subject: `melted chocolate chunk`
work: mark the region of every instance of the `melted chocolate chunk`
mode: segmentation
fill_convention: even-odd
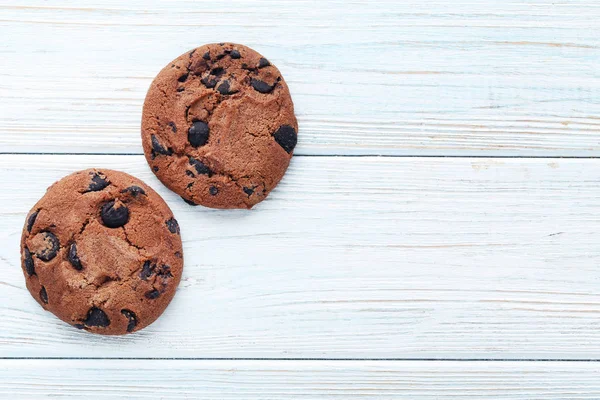
[[[160,267],[156,269],[156,275],[164,280],[170,278],[174,277],[173,276],[170,269],[170,266],[165,264]]]
[[[243,186],[243,190],[248,196],[249,198],[254,192],[254,188],[244,187]]]
[[[154,264],[149,261],[145,261],[143,265],[142,270],[140,273],[140,277],[142,280],[146,280],[152,275],[155,268],[156,268],[156,264]]]
[[[46,231],[39,234],[43,236],[45,246],[34,253],[38,259],[47,262],[55,258],[60,248],[60,243],[57,237],[51,232]]]
[[[261,93],[266,94],[272,92],[276,86],[277,83],[274,83],[272,86],[261,80],[255,79],[253,78],[251,81],[251,86],[257,91]]]
[[[271,65],[269,61],[265,58],[260,58],[258,66],[258,68],[263,68]]]
[[[41,299],[43,303],[48,304],[48,297],[47,292],[44,286],[42,286],[42,287],[39,294],[40,294],[40,299]]]
[[[131,186],[126,188],[120,191],[122,193],[126,193],[130,194],[134,197],[136,197],[139,195],[146,195],[146,193],[144,189],[138,186],[133,185]]]
[[[212,171],[204,164],[200,161],[192,157],[189,157],[189,161],[190,165],[194,166],[195,169],[198,174],[202,174],[210,176],[212,176]]]
[[[230,86],[230,82],[228,80],[224,80],[218,87],[217,90],[220,94],[225,95],[230,95],[236,93],[238,92],[234,90],[231,90]]]
[[[103,205],[101,209],[101,218],[105,226],[112,228],[117,228],[123,226],[128,222],[129,218],[129,212],[128,208],[124,204],[119,204],[116,208],[114,200]]]
[[[225,69],[221,67],[218,67],[211,70],[210,74],[216,76],[220,76],[224,74],[225,73]]]
[[[137,324],[137,319],[136,314],[132,311],[125,309],[124,309],[120,312],[128,319],[127,332],[132,333],[135,328]]]
[[[188,204],[189,205],[194,206],[198,206],[198,204],[181,196],[182,200]]]
[[[287,153],[291,153],[295,147],[297,143],[297,136],[296,132],[294,128],[288,125],[282,125],[273,135],[275,140]]]
[[[209,136],[209,127],[207,123],[203,121],[195,121],[192,125],[188,131],[188,140],[191,145],[196,148],[204,145],[207,143]]]
[[[32,276],[36,274],[35,272],[34,261],[31,254],[29,250],[25,246],[24,251],[24,268],[28,276]]]
[[[219,79],[210,77],[206,77],[201,79],[201,83],[205,85],[208,88],[214,88],[217,84]]]
[[[33,226],[38,215],[40,210],[38,209],[30,215],[27,221],[27,231],[30,232]]]
[[[109,185],[109,182],[105,179],[106,177],[101,175],[97,172],[96,172],[92,174],[92,176],[91,181],[88,188],[87,192],[101,191]]]
[[[155,135],[151,135],[152,148],[154,153],[157,154],[165,155],[169,156],[173,154],[172,149],[168,148],[166,148],[159,142],[157,137]]]
[[[140,273],[140,279],[147,281],[151,276],[155,275],[163,279],[172,278],[173,276],[170,270],[170,266],[165,264],[163,265],[159,265],[148,260],[144,262],[142,269]]]
[[[83,322],[84,325],[88,327],[106,327],[110,325],[110,321],[108,317],[104,311],[96,307],[92,307],[88,312],[86,318]]]
[[[166,226],[167,226],[169,231],[174,234],[180,234],[180,229],[178,223],[176,219],[173,217],[166,221]]]
[[[75,243],[72,243],[69,249],[68,256],[68,261],[72,264],[73,268],[79,271],[83,269],[83,267],[77,253],[77,248]]]

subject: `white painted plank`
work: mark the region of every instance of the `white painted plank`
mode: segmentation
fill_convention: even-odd
[[[600,358],[600,260],[598,199],[600,195],[600,159],[514,159],[331,157],[295,157],[285,178],[268,199],[251,211],[221,211],[188,206],[157,182],[141,156],[45,156],[0,155],[0,316],[0,356],[144,357],[475,358],[542,358],[581,359]],[[67,326],[40,308],[28,294],[19,264],[19,236],[27,211],[55,179],[75,170],[94,166],[120,169],[142,178],[162,194],[180,222],[185,254],[184,276],[174,301],[157,323],[136,335],[114,338],[90,335]]]
[[[205,398],[214,399],[400,399],[528,399],[600,399],[600,363],[546,362],[464,362],[348,361],[278,361],[118,360],[2,360],[0,364],[0,397],[10,399],[62,398],[157,399]]]
[[[292,91],[300,124],[299,154],[487,155],[534,156],[599,156],[600,144],[600,6],[596,0],[528,1],[378,1],[376,5],[369,1],[229,1],[226,6],[216,1],[82,1],[5,0],[0,2],[0,51],[3,64],[0,73],[0,152],[49,152],[140,153],[139,124],[142,102],[151,80],[166,63],[188,49],[207,42],[232,41],[247,44],[266,55],[281,69]]]

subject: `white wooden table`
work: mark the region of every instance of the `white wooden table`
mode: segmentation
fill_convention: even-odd
[[[257,1],[0,0],[0,399],[52,398],[366,399],[599,399],[600,391],[600,4],[597,0]],[[173,303],[156,323],[137,334],[121,337],[95,336],[73,329],[41,309],[26,291],[19,260],[19,237],[26,213],[52,182],[75,170],[91,167],[120,169],[144,179],[168,201],[181,225],[186,261],[183,279]],[[291,88],[300,126],[298,147],[287,175],[271,196],[252,211],[220,211],[188,206],[158,182],[143,159],[139,133],[141,106],[152,77],[171,59],[200,44],[223,41],[244,42],[277,64]]]

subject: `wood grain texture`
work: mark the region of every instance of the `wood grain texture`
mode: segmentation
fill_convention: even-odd
[[[61,398],[156,399],[283,399],[455,399],[553,399],[600,399],[600,363],[504,362],[441,362],[305,361],[238,361],[96,360],[11,360],[0,363],[0,397],[11,399]]]
[[[250,211],[220,211],[188,206],[155,179],[142,156],[0,155],[0,289],[0,355],[18,357],[95,357],[394,358],[499,358],[600,359],[599,227],[600,160],[556,159],[503,159],[367,157],[294,157],[288,174],[267,200]],[[112,339],[76,331],[42,310],[26,291],[19,263],[19,236],[27,212],[50,183],[68,173],[91,166],[116,168],[136,175],[158,190],[171,206],[180,223],[185,255],[184,277],[173,302],[157,323],[137,334]]]
[[[343,154],[519,156],[599,156],[600,144],[600,35],[600,6],[593,0],[533,1],[378,1],[375,7],[371,1],[230,1],[225,8],[221,2],[160,1],[79,1],[3,0],[0,4],[0,48],[2,67],[0,71],[0,152],[30,152],[141,153],[139,126],[142,102],[151,80],[164,65],[183,52],[206,42],[232,41],[247,44],[267,56],[281,69],[292,91],[300,124],[300,139],[296,154]]]

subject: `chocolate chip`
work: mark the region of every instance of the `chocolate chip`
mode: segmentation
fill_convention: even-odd
[[[192,206],[198,206],[198,204],[196,204],[196,203],[181,196],[182,200],[188,204]]]
[[[186,89],[183,87],[179,87],[175,90],[178,92],[182,92]]]
[[[232,91],[230,88],[230,84],[228,80],[224,80],[218,87],[217,90],[220,94],[224,95],[228,95],[233,94],[238,92],[236,91]]]
[[[192,157],[189,157],[189,161],[190,165],[194,166],[195,169],[198,174],[202,174],[211,176],[212,175],[212,171],[204,164],[200,161]]]
[[[26,273],[30,276],[32,276],[36,274],[35,272],[34,261],[31,254],[29,250],[25,246],[24,251],[24,266]]]
[[[40,210],[39,209],[30,215],[27,221],[27,231],[30,232],[33,226],[38,215]]]
[[[173,133],[176,133],[177,132],[177,128],[175,123],[171,121],[167,124],[171,129]]]
[[[173,217],[166,221],[166,225],[167,225],[169,231],[174,234],[180,234],[180,229],[178,223],[176,219]]]
[[[158,172],[159,171],[159,167],[158,166],[154,166],[153,169],[154,172]]]
[[[116,208],[114,200],[103,205],[101,209],[101,217],[104,225],[110,228],[117,228],[123,226],[128,222],[129,218],[129,210],[124,204],[119,204]]]
[[[218,67],[211,70],[210,74],[216,76],[220,76],[225,72],[224,68],[220,67]]]
[[[155,135],[151,135],[152,148],[154,152],[154,153],[158,154],[167,155],[172,155],[172,151],[169,147],[168,149],[162,146]]]
[[[110,325],[110,321],[108,317],[105,312],[98,308],[92,307],[88,312],[86,318],[83,322],[85,326],[90,327],[106,327]]]
[[[137,318],[135,313],[129,310],[125,309],[124,309],[120,312],[128,319],[127,332],[132,332],[135,328],[137,324]]]
[[[226,44],[223,42],[217,43],[221,46],[224,46]]]
[[[133,197],[137,197],[139,195],[146,195],[146,194],[145,190],[138,186],[133,185],[131,186],[126,188],[120,191],[122,193],[128,193],[132,195]]]
[[[188,73],[181,75],[177,80],[180,82],[185,82],[187,79],[189,74]]]
[[[291,152],[295,147],[297,143],[297,136],[296,132],[294,128],[288,125],[282,125],[273,135],[275,140],[287,153],[291,153]]]
[[[203,59],[206,60],[210,60],[210,53],[208,50],[205,54],[204,52]]]
[[[188,141],[193,147],[197,147],[205,145],[207,143],[209,135],[209,127],[207,123],[203,121],[195,121],[189,129],[188,132]]]
[[[82,270],[83,267],[77,253],[76,243],[72,243],[69,249],[68,256],[68,260],[75,269],[79,271]]]
[[[216,56],[216,60],[220,60],[226,56],[226,53],[222,53],[224,54],[220,54]]]
[[[219,79],[215,78],[206,77],[201,79],[201,83],[205,85],[208,88],[214,88],[217,84]]]
[[[258,66],[258,68],[263,68],[271,65],[269,61],[265,58],[260,58]]]
[[[248,196],[249,198],[254,192],[254,188],[244,187],[243,186],[243,190]]]
[[[159,268],[157,268],[156,273],[156,275],[163,279],[172,278],[173,276],[170,270],[170,266],[165,264],[166,265],[163,265]]]
[[[232,59],[237,59],[241,58],[241,53],[240,55],[239,51],[234,49],[234,50],[231,51],[230,55]]]
[[[177,251],[174,253],[177,258],[182,258],[182,256],[181,252]]]
[[[209,193],[213,196],[217,195],[218,193],[218,188],[214,186],[211,186],[209,189]]]
[[[170,266],[165,264],[160,266],[154,263],[148,260],[143,263],[142,271],[140,273],[140,279],[147,281],[153,274],[163,279],[172,278],[173,276],[170,270]]]
[[[92,174],[92,176],[91,181],[86,192],[90,192],[103,190],[105,188],[109,185],[109,182],[102,176],[99,173],[95,172],[90,174]]]
[[[43,303],[48,304],[48,296],[46,290],[44,286],[42,286],[42,287],[39,294],[41,299]]]
[[[51,260],[56,256],[58,252],[60,247],[60,243],[57,237],[53,233],[45,231],[41,233],[45,246],[34,253],[40,260],[47,262]]]
[[[190,59],[192,56],[193,56],[197,49],[193,49],[189,54]]]
[[[156,269],[156,264],[151,263],[151,261],[147,260],[149,261],[145,261],[143,265],[142,270],[140,273],[140,277],[142,280],[146,280],[153,274],[155,267]]]
[[[272,92],[276,85],[276,83],[272,86],[261,80],[255,79],[253,78],[251,81],[251,86],[257,91],[264,94]]]
[[[156,288],[145,293],[145,297],[149,299],[155,299],[159,297],[160,295],[160,293]]]
[[[195,175],[192,171],[188,170],[185,171],[186,175],[187,175],[191,177],[195,177]]]
[[[73,324],[73,328],[74,327],[81,330],[85,328],[86,327],[82,324]]]

